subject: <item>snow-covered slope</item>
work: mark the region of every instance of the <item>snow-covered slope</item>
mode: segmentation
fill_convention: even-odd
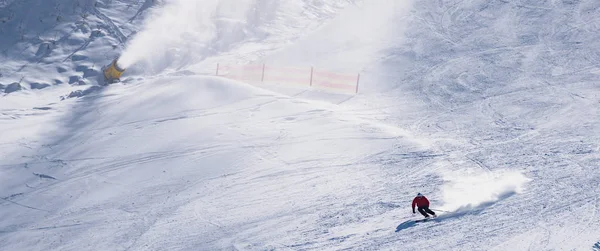
[[[75,72],[80,65],[105,65],[124,48],[122,59],[130,66],[122,84],[99,87],[61,85],[39,91],[21,91],[0,96],[0,246],[8,250],[337,250],[591,250],[600,242],[599,152],[600,92],[598,88],[599,4],[593,0],[571,1],[339,1],[331,0],[309,1],[177,1],[171,2],[121,1],[69,1],[92,14],[87,24],[96,27],[80,34],[66,32],[79,23],[75,9],[63,26],[26,26],[29,34],[49,34],[58,31],[69,39],[38,61],[33,59],[38,42],[2,37],[4,65],[0,69],[11,82],[20,80],[20,75],[60,78]],[[361,95],[341,98],[315,91],[262,89],[243,83],[205,76],[217,62],[254,62],[295,66],[315,66],[338,71],[362,70]],[[409,203],[417,192],[425,193],[440,216],[432,222],[414,224]],[[25,13],[28,6],[43,3],[50,7],[66,1],[0,1],[0,13]],[[69,43],[75,36],[91,42],[78,51],[82,43]],[[18,35],[15,21],[1,29]],[[97,27],[105,36],[90,39]],[[67,69],[67,73],[56,74],[56,66]],[[82,54],[82,60],[61,60]]]

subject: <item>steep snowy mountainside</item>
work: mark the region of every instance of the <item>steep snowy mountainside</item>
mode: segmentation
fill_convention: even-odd
[[[0,31],[3,35],[0,41],[1,58],[7,63],[0,66],[0,85],[5,86],[18,82],[23,89],[40,89],[65,83],[72,85],[95,85],[102,84],[99,72],[102,67],[118,56],[123,56],[121,62],[128,70],[125,77],[146,77],[173,71],[194,69],[198,73],[212,73],[217,62],[247,63],[260,60],[270,53],[288,45],[319,27],[354,2],[347,0],[313,1],[274,1],[234,0],[186,1],[128,0],[107,1],[89,0],[47,1],[26,0],[22,1],[6,1],[0,9]]]
[[[369,1],[315,0],[298,1],[244,0],[173,1],[153,10],[150,1],[98,1],[93,8],[101,13],[86,18],[96,25],[87,32],[75,32],[78,12],[71,12],[72,23],[52,29],[65,32],[64,49],[55,49],[38,63],[30,60],[34,52],[29,41],[13,43],[7,66],[21,75],[58,78],[54,64],[65,67],[67,77],[77,71],[77,64],[105,63],[125,47],[122,58],[129,67],[123,83],[92,88],[60,101],[57,97],[86,86],[48,88],[43,91],[13,93],[0,97],[0,245],[10,250],[347,250],[591,250],[600,242],[600,171],[600,92],[598,81],[598,37],[600,5],[596,0],[502,1],[467,0]],[[212,74],[216,63],[257,63],[312,66],[341,71],[361,69],[361,94],[328,103],[309,99],[313,94],[327,100],[329,94],[300,89],[284,94],[198,73]],[[418,191],[427,195],[439,219],[417,224],[409,204]],[[105,31],[102,38],[87,40],[96,28]],[[3,8],[16,5],[17,1],[4,1]]]
[[[44,88],[52,85],[71,84],[80,85],[99,84],[98,76],[101,67],[119,54],[130,35],[137,31],[144,16],[145,10],[151,6],[152,0],[144,1],[125,0],[109,1],[85,0],[49,0],[45,1],[31,0],[5,2],[0,8],[0,59],[4,62],[0,67],[0,84],[6,85],[19,82],[23,89],[35,89]]]

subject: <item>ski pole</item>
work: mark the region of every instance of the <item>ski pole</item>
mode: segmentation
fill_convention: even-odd
[[[449,211],[448,211],[437,209],[432,208],[431,210],[439,211],[448,213],[452,213]]]

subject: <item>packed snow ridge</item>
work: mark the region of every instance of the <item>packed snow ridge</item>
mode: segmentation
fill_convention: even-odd
[[[600,90],[598,80],[600,73],[600,2],[593,0],[567,1],[433,1],[387,1],[331,0],[305,1],[245,0],[168,1],[154,0],[0,0],[0,181],[0,245],[3,250],[409,250],[600,250],[600,170]],[[287,83],[255,83],[215,77],[215,65],[271,65],[287,69],[322,69],[332,72],[360,72],[360,93],[351,95]],[[417,193],[425,194],[438,217],[420,223],[420,214],[412,214],[411,203]],[[116,58],[125,70],[120,82],[106,85],[101,69]]]

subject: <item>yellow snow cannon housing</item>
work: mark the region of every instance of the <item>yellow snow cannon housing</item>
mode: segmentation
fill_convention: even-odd
[[[125,70],[125,69],[119,67],[117,61],[118,63],[118,58],[114,59],[110,65],[106,66],[103,72],[105,80],[108,83],[112,83],[119,82],[121,76]]]

